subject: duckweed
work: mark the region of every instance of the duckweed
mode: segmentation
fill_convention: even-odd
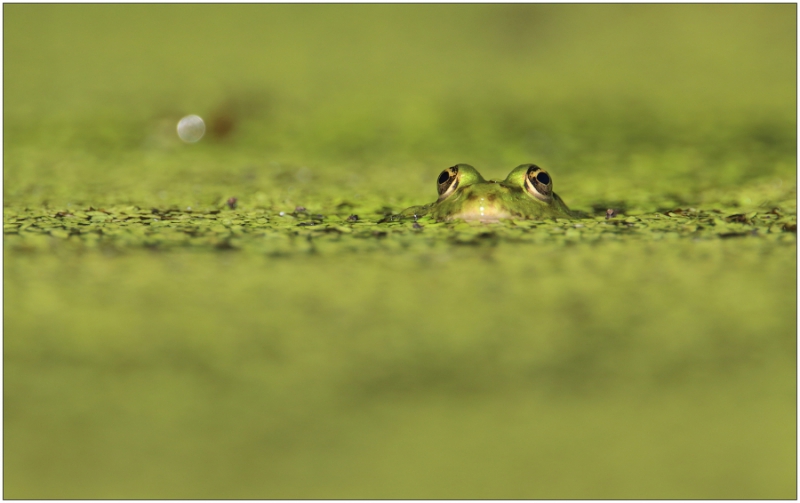
[[[4,405],[4,497],[11,499],[403,499],[796,499],[797,242],[796,185],[796,5],[31,5],[4,5]],[[394,217],[406,208],[434,201],[440,170],[463,161],[496,178],[521,163],[535,162],[552,174],[557,194],[584,218],[480,224]],[[184,144],[175,133],[176,121],[190,113],[204,117],[207,133],[197,144]]]

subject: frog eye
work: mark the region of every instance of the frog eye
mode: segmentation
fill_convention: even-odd
[[[532,195],[538,199],[545,201],[550,201],[552,196],[552,180],[547,172],[535,165],[531,165],[528,169],[526,174],[525,181],[526,190]]]
[[[437,188],[440,201],[450,195],[458,187],[458,166],[453,166],[442,171],[437,180]]]

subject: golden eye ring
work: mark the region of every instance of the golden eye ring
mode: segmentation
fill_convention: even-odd
[[[458,175],[459,171],[458,166],[453,166],[442,171],[437,180],[437,189],[439,196],[439,201],[440,201],[449,196],[458,186]]]
[[[538,199],[547,202],[552,201],[552,193],[553,185],[552,180],[548,173],[535,165],[531,165],[526,172],[525,181],[526,190],[533,196]]]

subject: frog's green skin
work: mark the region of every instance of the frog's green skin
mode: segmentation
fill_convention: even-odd
[[[487,222],[495,222],[506,219],[528,219],[573,218],[577,216],[568,208],[558,195],[552,192],[552,180],[544,170],[533,164],[523,164],[514,169],[503,181],[485,180],[474,167],[464,164],[458,164],[442,172],[437,180],[440,196],[437,201],[428,205],[411,207],[398,214],[400,218],[429,216],[438,221],[461,220]]]

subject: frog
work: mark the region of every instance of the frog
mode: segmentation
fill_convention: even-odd
[[[438,199],[431,204],[420,206],[413,206],[400,212],[392,219],[417,218],[428,216],[439,222],[459,220],[487,223],[498,222],[502,220],[517,220],[570,219],[577,218],[578,214],[570,210],[564,202],[553,190],[553,180],[547,171],[534,164],[522,164],[513,169],[504,180],[486,180],[473,166],[466,164],[457,164],[442,171],[437,178]]]

